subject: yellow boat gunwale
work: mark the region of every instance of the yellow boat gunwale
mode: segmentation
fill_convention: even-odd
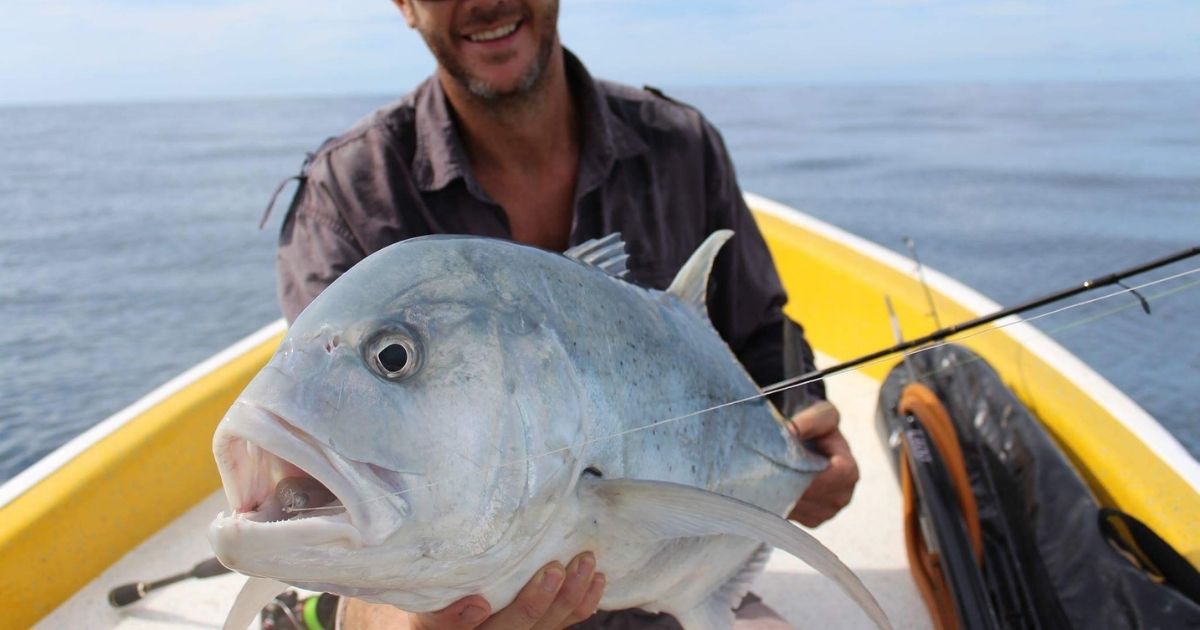
[[[211,448],[213,432],[217,423],[247,383],[268,360],[283,337],[284,324],[278,320],[167,383],[54,452],[0,488],[0,605],[9,613],[5,622],[21,628],[34,624],[128,552],[218,488],[220,483]]]
[[[986,358],[1020,399],[1032,410],[1104,505],[1117,507],[1139,517],[1198,568],[1200,561],[1200,464],[1162,426],[1119,390],[1033,326],[1012,316],[997,322],[984,332],[969,333],[956,340]],[[788,314],[805,325],[814,346],[837,359],[850,359],[895,343],[883,296],[890,296],[905,338],[915,338],[936,330],[914,263],[872,243],[763,197],[746,195],[781,274],[789,295]],[[997,304],[939,272],[928,268],[923,271],[936,308],[943,322],[958,322],[1001,309]],[[900,359],[895,357],[861,368],[880,380]],[[837,308],[829,308],[830,296],[837,296]],[[814,295],[822,299],[809,302],[803,298]]]
[[[273,353],[284,332],[279,320],[186,373],[69,443],[0,488],[0,607],[17,628],[34,624],[130,550],[220,486],[210,449],[213,429],[238,394]],[[1118,506],[1142,518],[1195,565],[1200,566],[1200,529],[1189,526],[1200,521],[1200,465],[1143,410],[1060,347],[1026,324],[1017,323],[999,332],[973,336],[964,343],[988,358],[1018,395],[1032,407],[1105,504]],[[747,194],[791,298],[787,313],[804,324],[814,346],[824,353],[844,360],[893,343],[882,295],[890,295],[906,338],[932,331],[923,292],[909,263],[895,254],[772,201]],[[960,321],[993,309],[996,305],[946,277],[927,269],[926,275],[943,321]],[[897,358],[863,368],[878,380]]]

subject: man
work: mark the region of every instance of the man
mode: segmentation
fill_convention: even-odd
[[[593,80],[581,63],[561,46],[557,33],[558,0],[395,0],[409,26],[418,30],[438,61],[437,73],[398,103],[378,111],[341,137],[328,141],[306,165],[303,181],[284,224],[278,259],[280,300],[289,322],[329,283],[365,256],[399,240],[431,233],[467,233],[504,238],[558,251],[591,238],[622,231],[628,246],[631,281],[663,290],[694,249],[713,230],[730,227],[736,234],[715,263],[709,309],[714,325],[760,385],[784,377],[784,295],[767,250],[746,207],[721,137],[697,111],[656,94]],[[556,628],[582,621],[593,627],[670,627],[673,621],[633,612],[591,616],[603,592],[604,576],[595,572],[596,558],[585,552],[564,567],[555,562],[542,569],[509,607],[494,612],[482,597],[468,597],[435,614],[415,615],[359,602],[344,607],[345,627],[488,628]],[[858,470],[837,425],[837,411],[823,400],[792,418],[794,431],[830,457],[832,464],[801,498],[791,516],[810,527],[828,519],[850,500]],[[739,611],[739,620],[755,618],[781,624],[766,607],[749,598]],[[801,359],[811,364],[811,353],[798,334]]]

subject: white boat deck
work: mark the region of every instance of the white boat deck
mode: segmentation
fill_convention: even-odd
[[[878,383],[856,373],[834,376],[828,383],[829,395],[842,412],[842,428],[858,461],[862,477],[851,505],[834,519],[813,531],[815,535],[859,575],[884,608],[896,628],[924,629],[933,627],[909,573],[903,542],[900,497],[897,484],[873,427]],[[123,558],[42,621],[36,628],[120,628],[124,630],[159,628],[219,628],[245,578],[232,574],[201,580],[187,580],[154,592],[137,604],[116,611],[106,602],[109,589],[128,582],[155,580],[184,571],[211,555],[205,535],[208,524],[224,507],[224,496],[218,491]],[[792,557],[777,551],[753,590],[798,628],[874,628],[867,618],[835,584]]]

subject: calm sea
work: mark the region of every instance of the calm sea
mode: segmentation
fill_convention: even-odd
[[[181,372],[279,316],[274,301],[273,253],[281,210],[263,232],[255,227],[275,183],[297,171],[305,152],[391,98],[363,97],[334,99],[0,108],[0,481],[9,478],[54,448]],[[725,134],[744,188],[776,199],[900,252],[904,236],[916,239],[922,260],[1007,305],[1200,242],[1200,83],[892,87],[888,86],[673,90],[671,95],[699,106]],[[1200,294],[1192,277],[1147,289],[1154,315],[1130,308],[1096,319],[1112,308],[1133,303],[1113,300],[1039,320],[1036,324],[1145,407],[1195,454],[1200,454]],[[1200,265],[1194,260],[1134,281],[1162,277]]]

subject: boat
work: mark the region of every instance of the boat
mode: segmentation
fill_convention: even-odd
[[[147,594],[142,601],[117,609],[107,603],[108,592],[118,585],[176,574],[211,556],[205,536],[208,523],[225,505],[211,449],[212,430],[241,390],[271,356],[286,330],[282,320],[272,323],[174,379],[79,436],[0,487],[0,609],[6,610],[4,628],[220,626],[244,578],[233,574],[187,581]],[[1200,559],[1200,465],[1167,431],[1128,397],[1027,322],[1011,317],[995,322],[994,328],[959,341],[989,362],[1075,467],[1100,503],[1137,516],[1196,567]],[[912,261],[779,203],[751,194],[746,195],[791,297],[787,315],[803,323],[823,365],[892,345],[896,333],[911,340],[935,329],[930,305],[944,321],[961,321],[999,309],[993,302],[934,269],[919,270]],[[875,434],[875,408],[881,382],[901,358],[891,357],[827,379],[828,394],[842,412],[842,427],[860,464],[862,478],[850,507],[812,532],[860,575],[898,628],[935,627],[912,577],[905,549],[901,495],[892,471],[892,452]],[[799,627],[871,627],[865,615],[829,581],[795,559],[776,553],[753,590]]]

